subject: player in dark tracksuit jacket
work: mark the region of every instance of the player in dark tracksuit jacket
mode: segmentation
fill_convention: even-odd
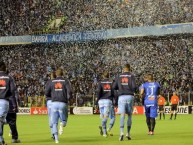
[[[52,99],[51,101],[52,97],[51,99],[51,93],[50,96],[46,96],[46,104],[48,111],[49,122],[49,126],[51,131],[52,138],[54,139],[54,135],[52,130],[51,117],[51,111]],[[45,88],[47,88],[52,81],[56,76],[55,77],[55,72],[52,72],[50,78],[46,83]]]
[[[15,92],[15,97],[10,98],[9,101],[9,111],[7,115],[6,120],[10,127],[12,136],[12,143],[20,143],[20,140],[18,138],[18,134],[16,122],[17,118],[17,114],[19,110],[18,110],[19,94],[17,90]],[[16,105],[16,106],[13,105],[13,101]]]
[[[16,87],[14,82],[13,78],[6,73],[6,66],[4,62],[2,61],[0,61],[0,107],[1,105],[0,114],[0,145],[4,145],[5,143],[3,137],[3,126],[5,122],[6,117],[9,109],[9,100],[10,98],[14,98],[15,94]],[[14,101],[12,102],[14,107],[16,107],[16,103]]]
[[[68,116],[68,101],[71,97],[72,96],[72,92],[70,82],[62,77],[63,75],[63,71],[62,69],[58,69],[56,72],[56,78],[51,81],[46,88],[45,93],[46,96],[51,96],[52,100],[51,110],[52,126],[53,127],[52,130],[55,138],[55,142],[57,143],[59,142],[58,137],[58,130],[57,125],[58,127],[58,123],[59,117],[61,121],[60,126],[60,130],[63,129],[64,125],[65,127],[67,122]],[[63,133],[63,130],[62,131]]]
[[[98,87],[98,89],[97,98],[100,111],[100,113],[102,120],[102,126],[99,126],[101,136],[103,134],[104,137],[107,137],[107,132],[106,125],[108,118],[111,115],[109,114],[114,115],[110,113],[115,110],[112,110],[113,107],[111,106],[113,105],[112,101],[114,98],[114,90],[112,88],[113,81],[109,79],[109,74],[108,72],[104,72],[103,76],[103,80],[99,82]],[[108,130],[109,133],[111,129],[114,123],[115,122],[111,122],[110,126]]]
[[[128,116],[127,127],[127,131],[126,136],[129,140],[131,139],[130,135],[130,131],[132,122],[132,116],[134,97],[134,93],[136,92],[137,88],[135,80],[135,76],[130,72],[131,70],[131,69],[129,64],[125,64],[123,68],[123,73],[119,75],[115,78],[115,82],[113,86],[113,89],[118,90],[118,108],[120,115],[121,113],[120,124],[120,136],[119,140],[122,141],[123,141],[124,133],[124,124],[125,114],[129,115]]]

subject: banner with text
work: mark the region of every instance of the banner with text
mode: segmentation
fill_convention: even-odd
[[[144,107],[142,106],[134,106],[133,109],[133,114],[138,115],[144,114]]]
[[[189,114],[189,107],[187,106],[178,106],[178,114]],[[165,106],[164,110],[165,112],[165,114],[169,114],[171,110],[171,106]]]
[[[69,42],[78,42],[82,41],[99,40],[103,40],[107,38],[107,34],[106,30],[97,30],[99,31],[95,31],[79,32],[72,32],[60,34],[55,34],[39,35],[32,35],[31,42],[34,43],[52,43]]]
[[[89,115],[93,114],[93,107],[74,107],[73,110],[73,114],[78,115]]]
[[[47,108],[45,107],[32,107],[31,110],[31,115],[44,115],[48,114]]]
[[[81,115],[85,115],[98,114],[100,113],[98,108],[88,107],[69,107],[68,109],[68,113],[70,114]],[[31,108],[19,108],[19,110],[18,114],[21,115],[44,115],[48,114],[48,111],[46,107],[33,107]],[[193,114],[193,106],[178,106],[178,114]],[[144,114],[145,111],[143,106],[134,106],[133,109],[133,114],[135,115],[139,115]],[[165,106],[164,110],[165,112],[165,114],[169,114],[171,110],[171,106]],[[118,108],[115,107],[114,109],[116,114],[120,114],[118,112]]]
[[[27,36],[4,36],[0,37],[0,45],[9,45],[24,44],[31,44],[31,36],[29,35],[25,35]]]
[[[133,114],[138,115],[144,114],[144,107],[142,106],[134,106],[133,109]],[[94,108],[94,114],[100,114],[99,108]],[[117,107],[114,108],[115,114],[119,114],[118,109]]]
[[[30,115],[31,113],[31,108],[19,108],[19,112],[16,114],[23,115]]]
[[[193,114],[193,106],[178,106],[178,114]],[[144,107],[142,106],[134,106],[133,109],[133,114],[138,115],[144,114],[145,112]],[[165,106],[164,110],[165,112],[165,114],[169,114],[171,110],[171,106]],[[94,108],[94,114],[98,114],[100,113],[98,108]],[[118,109],[119,108],[115,108],[115,113],[118,114],[119,114]]]

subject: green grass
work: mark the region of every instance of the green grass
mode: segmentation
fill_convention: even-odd
[[[99,135],[99,131],[98,127],[100,123],[99,115],[85,116],[80,116],[70,115],[68,123],[66,128],[64,128],[64,135],[59,136],[60,144],[65,145],[119,145],[117,144],[124,145],[184,145],[193,145],[193,115],[178,115],[176,120],[169,120],[169,115],[166,115],[166,120],[157,120],[156,124],[155,135],[153,136],[147,136],[147,129],[145,121],[145,116],[141,115],[133,115],[133,124],[131,132],[132,140],[130,141],[126,140],[126,137],[123,142],[118,141],[119,135],[119,116],[116,117],[115,125],[112,131],[113,131],[114,136],[106,138]],[[18,116],[18,125],[19,137],[22,141],[21,145],[48,145],[55,144],[51,138],[50,131],[48,125],[48,119],[46,115],[42,116]],[[4,135],[5,141],[9,144],[11,144],[11,139],[8,135],[9,129],[7,124],[4,130]]]

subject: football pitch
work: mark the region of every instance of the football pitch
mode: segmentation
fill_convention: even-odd
[[[125,137],[123,142],[119,142],[119,116],[116,116],[116,121],[114,127],[112,131],[114,135],[107,138],[102,137],[99,133],[98,127],[100,124],[100,120],[99,115],[79,116],[81,115],[70,115],[67,126],[64,129],[64,134],[60,135],[59,138],[60,144],[65,145],[193,145],[193,115],[178,115],[176,120],[169,120],[169,115],[166,115],[166,120],[159,120],[157,119],[155,131],[155,135],[151,136],[147,135],[147,129],[145,121],[145,115],[133,115],[133,124],[132,128],[131,133],[132,140],[128,141]],[[21,145],[51,145],[56,143],[51,139],[50,131],[48,125],[48,118],[46,115],[40,116],[26,116],[18,115],[18,124],[19,138],[22,142]],[[11,141],[11,137],[8,136],[9,130],[8,124],[4,126],[4,136],[5,140],[8,144],[12,144]]]

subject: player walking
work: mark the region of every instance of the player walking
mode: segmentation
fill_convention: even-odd
[[[140,94],[141,98],[144,94],[144,105],[145,109],[146,121],[148,128],[149,132],[147,133],[150,135],[154,135],[154,130],[156,122],[155,119],[157,117],[157,113],[158,105],[157,100],[159,95],[160,87],[159,83],[155,82],[152,74],[148,74],[147,77],[147,82],[145,82],[141,87]]]
[[[46,96],[46,102],[47,100],[46,104],[48,111],[49,125],[51,132],[52,137],[54,140],[54,135],[52,130],[51,117],[51,104],[52,106],[51,94],[50,96]],[[54,79],[56,77],[55,72],[52,72],[50,78],[51,79],[47,81],[45,88],[45,90],[47,90],[47,86],[48,88],[49,86],[52,81],[52,79]]]
[[[0,145],[6,145],[5,141],[4,143],[3,132],[3,128],[5,121],[9,108],[9,101],[7,100],[11,99],[11,100],[15,98],[15,94],[16,88],[13,78],[6,73],[6,66],[4,62],[2,61],[0,61],[0,108],[1,106],[0,113]],[[13,103],[13,107],[16,108],[16,105],[14,101],[11,103]]]
[[[18,106],[19,98],[19,94],[17,90],[15,92],[15,97],[11,97],[9,100],[9,111],[6,117],[6,120],[9,125],[11,132],[10,130],[12,137],[12,143],[19,143],[21,142],[18,138],[17,123],[16,125],[17,120]],[[15,103],[16,105],[15,107],[14,105]],[[14,101],[14,104],[13,103]]]
[[[46,97],[47,96],[51,96],[52,100],[51,111],[51,121],[53,129],[53,131],[52,129],[55,139],[55,143],[59,143],[58,134],[58,121],[60,117],[61,122],[62,120],[61,124],[64,128],[66,126],[68,118],[68,100],[71,98],[72,94],[70,82],[66,79],[63,78],[63,71],[62,69],[58,69],[56,72],[56,78],[52,80],[50,84],[48,86],[45,92]]]
[[[107,132],[110,132],[114,124],[115,116],[114,112],[113,108],[114,109],[112,101],[114,97],[114,90],[113,92],[112,87],[113,81],[109,79],[109,74],[108,72],[104,72],[103,76],[103,80],[98,84],[98,89],[97,98],[100,112],[100,116],[102,120],[102,126],[99,126],[100,132],[100,134],[104,136],[105,137],[107,137]],[[111,118],[110,125],[107,131],[106,127],[107,121],[110,116]]]
[[[134,101],[134,94],[137,89],[137,88],[134,75],[129,71],[131,71],[130,64],[125,64],[123,68],[123,73],[119,75],[115,78],[115,82],[113,86],[114,91],[115,90],[118,90],[118,108],[120,115],[120,136],[119,140],[122,141],[123,141],[124,135],[124,124],[125,116],[127,113],[128,118],[127,123],[127,131],[126,136],[128,139],[129,141],[131,138],[130,133],[132,122],[133,103]]]

